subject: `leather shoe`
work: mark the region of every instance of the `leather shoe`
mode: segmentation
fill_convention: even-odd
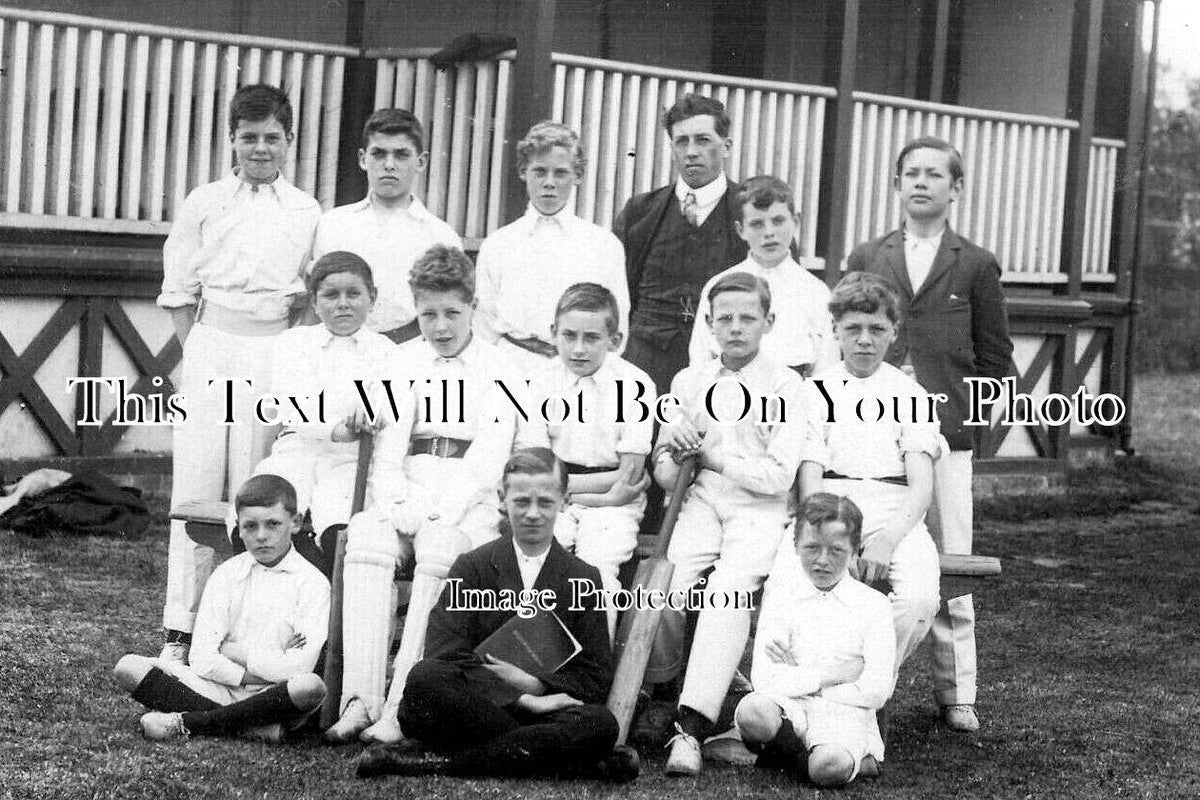
[[[596,777],[601,780],[614,783],[626,783],[635,780],[640,773],[640,757],[635,749],[627,745],[617,745],[613,751],[596,765]]]
[[[141,716],[140,721],[144,737],[149,740],[156,741],[167,741],[172,739],[186,737],[189,733],[183,723],[182,713],[174,713],[151,711]]]
[[[386,775],[425,776],[445,773],[450,764],[448,757],[427,753],[414,740],[406,740],[393,746],[378,744],[367,747],[358,758],[356,768],[356,776],[360,778],[368,778]]]
[[[677,734],[667,743],[670,750],[664,769],[666,775],[675,777],[694,776],[700,773],[703,761],[700,743],[697,738],[686,733],[676,725]]]

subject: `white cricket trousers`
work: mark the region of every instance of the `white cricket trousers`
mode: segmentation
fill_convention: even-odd
[[[977,669],[974,608],[972,594],[947,599],[940,607],[931,631],[932,677],[937,701],[941,706],[976,703]],[[941,552],[955,554],[971,554],[973,536],[972,451],[952,451],[934,462],[934,500],[927,518],[928,527]]]
[[[242,483],[252,474],[252,421],[254,397],[269,381],[271,348],[276,336],[286,328],[286,323],[246,323],[237,334],[200,322],[194,325],[184,345],[179,391],[187,397],[187,419],[173,428],[172,508],[192,500],[214,501],[231,500]],[[189,539],[182,521],[170,521],[167,583],[163,627],[191,633],[203,588],[213,568],[213,549]],[[226,408],[224,385],[207,386],[210,380],[238,379],[232,408],[236,424],[223,424]],[[253,389],[240,379],[252,379]]]

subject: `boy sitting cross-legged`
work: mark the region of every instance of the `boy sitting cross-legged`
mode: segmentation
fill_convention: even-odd
[[[256,475],[245,482],[235,499],[240,535],[248,550],[223,562],[212,574],[205,587],[196,620],[188,666],[172,660],[125,655],[114,668],[115,679],[133,698],[152,710],[141,717],[142,732],[150,740],[166,740],[192,734],[217,735],[251,734],[266,741],[281,741],[284,726],[299,722],[322,703],[326,687],[313,671],[327,634],[330,587],[325,576],[292,548],[291,538],[299,526],[294,488],[285,480],[274,475]]]
[[[579,283],[569,287],[558,302],[552,332],[559,357],[532,376],[529,421],[518,424],[517,446],[549,446],[569,471],[569,500],[557,521],[556,539],[586,562],[600,569],[604,590],[619,591],[618,571],[636,549],[638,528],[646,505],[645,457],[652,451],[653,423],[650,417],[638,422],[635,409],[625,409],[625,421],[619,423],[618,394],[628,398],[653,391],[653,382],[644,372],[616,355],[622,337],[618,328],[619,310],[616,298],[608,289],[596,283]],[[568,412],[559,424],[551,424],[536,411],[546,399],[560,396],[580,410]],[[609,606],[608,627],[610,638],[616,633],[617,610]]]
[[[888,598],[852,578],[847,569],[861,542],[862,514],[850,498],[819,492],[808,497],[801,506],[796,520],[794,551],[799,561],[783,562],[787,568],[774,570],[768,580],[755,636],[752,681],[756,690],[741,700],[734,717],[744,743],[759,754],[758,765],[796,771],[822,787],[843,785],[853,780],[867,755],[880,762],[884,753],[874,714],[890,697],[894,684],[895,640]]]
[[[720,358],[688,367],[675,377],[671,391],[685,405],[677,420],[661,427],[654,477],[665,487],[673,485],[678,468],[674,461],[687,457],[697,457],[696,479],[683,502],[667,558],[675,565],[670,591],[685,591],[711,566],[680,697],[666,773],[672,775],[696,775],[702,767],[700,743],[712,731],[751,630],[749,596],[763,585],[788,520],[791,489],[802,454],[803,380],[797,373],[759,353],[760,342],[772,323],[770,290],[762,279],[739,271],[717,281],[707,298],[712,307],[708,319],[721,350]],[[663,613],[646,677],[653,683],[673,680],[684,663],[685,613],[668,608]],[[747,393],[751,399],[749,410],[744,404]]]

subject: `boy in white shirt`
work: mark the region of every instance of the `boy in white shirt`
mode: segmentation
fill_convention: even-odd
[[[596,283],[580,283],[569,287],[558,301],[552,333],[559,358],[532,376],[529,420],[519,422],[517,442],[518,447],[550,447],[569,472],[569,500],[560,515],[554,532],[559,543],[599,570],[605,591],[620,590],[619,568],[632,557],[646,503],[645,457],[652,451],[653,418],[638,421],[634,404],[624,410],[625,421],[619,423],[618,392],[626,398],[654,392],[650,376],[617,355],[622,337],[618,327],[619,306],[611,291]],[[574,407],[559,424],[550,424],[539,414],[544,400],[560,397]],[[616,633],[617,610],[611,606],[607,611],[610,640]]]
[[[935,400],[899,369],[884,361],[899,322],[899,299],[886,281],[872,273],[849,273],[833,291],[830,308],[844,361],[814,377],[806,386],[808,401],[803,462],[800,469],[801,498],[822,491],[849,496],[863,513],[863,544],[856,576],[867,585],[889,582],[896,637],[897,667],[907,659],[928,633],[939,605],[940,568],[938,551],[923,521],[932,499],[933,464],[948,448],[939,430]]]
[[[797,771],[821,787],[841,786],[853,780],[866,757],[881,762],[884,754],[874,714],[893,694],[895,670],[895,641],[890,603],[882,594],[853,579],[847,570],[861,542],[862,514],[851,499],[827,493],[815,493],[802,502],[796,520],[794,552],[798,558],[783,563],[787,568],[773,570],[766,587],[755,636],[752,680],[755,690],[740,701],[735,713],[735,722],[748,749],[759,753],[759,765]]]
[[[459,554],[498,538],[500,520],[498,486],[515,437],[516,413],[495,383],[500,379],[513,384],[511,364],[497,348],[471,332],[475,305],[473,264],[461,250],[437,244],[415,262],[409,280],[423,338],[402,345],[403,381],[415,380],[410,399],[419,413],[386,429],[377,451],[379,483],[375,504],[351,520],[345,555],[343,617],[344,657],[341,718],[326,733],[326,740],[337,743],[362,737],[365,741],[396,742],[402,737],[396,715],[408,671],[421,657],[428,614],[438,599],[445,575]],[[413,585],[400,646],[395,658],[391,688],[385,697],[392,582],[397,564],[415,560]]]
[[[315,534],[322,535],[331,527],[349,522],[356,473],[358,444],[349,434],[362,404],[355,382],[359,380],[370,394],[378,397],[380,380],[390,378],[399,383],[397,347],[384,335],[367,330],[364,325],[377,294],[371,268],[357,254],[337,250],[319,258],[309,274],[311,303],[321,324],[291,328],[277,338],[270,357],[271,377],[266,389],[280,400],[280,406],[265,406],[280,413],[280,421],[263,432],[272,443],[270,455],[258,463],[254,474],[275,474],[286,478],[296,489],[300,513],[310,511]],[[318,393],[323,393],[324,422],[316,419]],[[291,408],[289,397],[298,398],[304,412]]]
[[[322,216],[317,226],[313,255],[316,259],[330,252],[341,250],[357,253],[372,267],[378,289],[378,297],[366,324],[367,329],[385,334],[395,342],[402,343],[417,337],[419,332],[407,282],[413,263],[432,246],[439,244],[462,248],[461,238],[449,225],[429,211],[413,192],[413,187],[429,161],[424,146],[424,132],[420,121],[409,110],[389,108],[374,111],[364,125],[358,161],[367,178],[368,194],[363,200],[330,210]]]
[[[555,356],[551,335],[557,300],[569,286],[586,281],[598,283],[613,292],[619,308],[617,329],[625,341],[630,306],[623,246],[613,233],[575,215],[569,207],[573,188],[582,180],[587,158],[575,132],[561,124],[547,121],[535,124],[517,146],[517,171],[527,190],[530,204],[524,216],[489,235],[480,248],[477,261],[478,324],[489,340],[500,345],[523,370],[538,369]]]
[[[243,424],[225,425],[225,394],[220,383],[228,379],[251,379],[258,388],[267,381],[272,343],[305,304],[304,268],[308,263],[320,209],[316,200],[287,181],[281,173],[292,138],[293,111],[287,94],[275,87],[261,84],[241,87],[229,103],[229,133],[238,166],[232,174],[192,190],[179,211],[163,248],[163,282],[157,305],[168,310],[183,350],[179,391],[189,399],[188,418],[173,428],[172,508],[194,501],[220,501],[232,496],[253,470],[254,460],[251,423],[255,390],[241,383],[236,388],[234,418]],[[202,591],[213,565],[213,548],[189,539],[183,521],[171,521],[163,623],[167,640],[160,656],[184,663]]]
[[[770,288],[776,322],[763,340],[763,353],[808,377],[814,370],[835,364],[839,358],[836,342],[831,334],[832,324],[827,307],[830,294],[826,285],[793,259],[791,249],[798,222],[792,189],[783,181],[772,176],[757,176],[745,180],[734,197],[735,229],[750,249],[746,260],[716,275],[705,284],[700,297],[705,297],[717,280],[735,271],[747,272],[765,280]],[[697,317],[689,346],[689,358],[692,365],[719,355],[718,346],[707,324]]]
[[[327,634],[330,587],[326,577],[292,548],[291,538],[300,525],[294,490],[284,479],[274,475],[251,477],[239,490],[235,499],[240,535],[248,550],[225,561],[214,571],[203,592],[192,643],[190,667],[174,660],[125,655],[113,668],[117,683],[151,711],[140,717],[143,734],[150,740],[168,740],[189,735],[247,735],[270,742],[282,741],[283,726],[301,721],[320,705],[325,695],[325,686],[313,671]]]
[[[764,280],[738,271],[718,281],[707,296],[712,310],[707,317],[722,351],[721,357],[684,368],[673,380],[672,392],[684,405],[676,420],[660,428],[654,476],[663,487],[673,486],[678,472],[677,460],[697,458],[696,478],[683,503],[667,555],[675,566],[670,591],[687,591],[707,568],[711,568],[676,713],[676,729],[665,771],[670,775],[696,775],[702,767],[700,743],[713,729],[750,632],[749,596],[763,586],[788,520],[792,486],[801,458],[804,410],[803,378],[760,352],[760,344],[773,319],[770,292]],[[668,608],[663,613],[646,678],[655,684],[673,679],[684,665],[685,613]],[[749,410],[743,405],[746,393],[751,398]]]

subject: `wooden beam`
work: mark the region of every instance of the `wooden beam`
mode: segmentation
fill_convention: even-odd
[[[1123,337],[1124,363],[1124,377],[1120,393],[1129,411],[1120,426],[1119,441],[1121,449],[1133,455],[1132,432],[1135,371],[1134,362],[1136,327],[1136,316],[1140,308],[1139,258],[1145,221],[1142,211],[1145,207],[1146,184],[1144,179],[1148,163],[1147,133],[1153,111],[1156,91],[1161,13],[1161,1],[1155,0],[1150,54],[1146,60],[1146,72],[1144,84],[1131,86],[1131,130],[1135,113],[1141,120],[1141,137],[1138,152],[1138,176],[1135,205],[1132,213],[1133,225],[1129,238],[1128,269],[1118,277],[1118,294],[1123,286],[1128,291],[1130,310]],[[1134,50],[1140,50],[1142,39],[1140,25],[1134,40]],[[1142,105],[1135,111],[1132,106],[1133,98],[1141,93]],[[1134,148],[1134,140],[1127,140],[1126,154],[1130,154]],[[1119,270],[1126,243],[1123,237],[1118,264]],[[1145,24],[1141,10],[1137,16]],[[1122,224],[1126,210],[1122,205]],[[1138,78],[1135,66],[1134,80]]]
[[[552,111],[554,80],[554,66],[551,57],[555,26],[556,0],[520,0],[515,29],[518,33],[517,51],[513,69],[511,105],[505,131],[504,162],[499,178],[504,182],[505,209],[504,222],[511,222],[523,214],[528,203],[524,185],[513,177],[513,147],[534,123],[549,118]]]
[[[1062,261],[1068,269],[1067,293],[1076,298],[1080,294],[1084,252],[1088,176],[1091,146],[1094,130],[1101,35],[1104,0],[1076,0],[1075,4],[1068,100],[1068,117],[1079,122],[1079,126],[1070,142],[1066,182],[1064,220],[1062,239]]]
[[[827,188],[828,198],[818,215],[817,227],[818,251],[825,259],[825,281],[832,288],[840,278],[842,261],[854,243],[845,241],[846,221],[850,189],[850,167],[854,112],[859,16],[859,0],[845,0],[843,4],[833,3],[829,19],[830,27],[826,57],[826,84],[836,87],[837,96],[827,104],[820,185]]]
[[[933,48],[931,63],[930,87],[928,99],[933,102],[945,102],[944,96],[950,20],[950,0],[936,0],[936,9]]]

